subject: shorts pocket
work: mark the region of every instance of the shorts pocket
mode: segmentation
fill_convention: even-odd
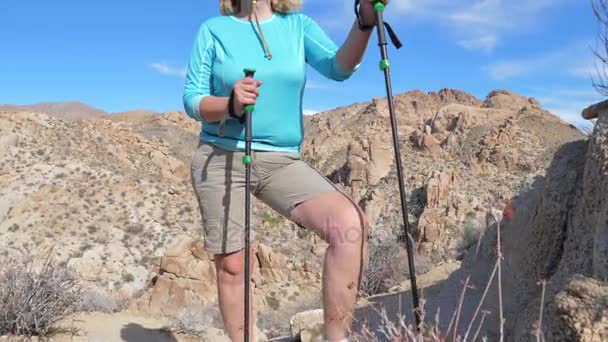
[[[210,145],[205,143],[201,143],[193,152],[192,156],[191,165],[191,169],[194,173],[195,170],[201,170],[203,166],[208,158],[213,152],[214,148]]]
[[[282,152],[262,152],[258,153],[254,156],[260,163],[274,165],[278,166],[283,165],[288,165],[296,161],[300,160],[300,156],[296,153]]]

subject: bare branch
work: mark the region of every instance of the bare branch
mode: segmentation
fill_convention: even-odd
[[[598,37],[600,48],[596,48],[593,52],[601,64],[599,68],[596,64],[596,77],[593,78],[593,85],[598,92],[604,96],[608,96],[608,74],[607,70],[608,64],[608,0],[592,0],[592,8],[599,25],[599,32]]]

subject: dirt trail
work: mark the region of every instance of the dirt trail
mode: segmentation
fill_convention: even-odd
[[[168,321],[158,317],[153,317],[125,312],[113,314],[105,314],[97,313],[76,316],[73,320],[64,322],[62,326],[66,328],[74,327],[77,331],[76,336],[71,336],[66,334],[54,337],[54,340],[59,342],[76,341],[99,342],[190,342],[197,341],[196,339],[173,333],[163,328],[169,324]]]

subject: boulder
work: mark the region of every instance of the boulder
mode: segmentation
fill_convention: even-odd
[[[189,173],[184,163],[177,159],[167,155],[157,149],[149,153],[150,158],[156,166],[160,168],[161,175],[166,179],[171,181],[178,182],[182,182],[186,181],[189,177]]]
[[[426,208],[434,208],[447,207],[449,203],[448,202],[452,189],[455,185],[456,177],[455,173],[451,171],[434,171],[429,180],[426,187]]]
[[[155,313],[174,314],[181,308],[191,305],[197,305],[215,302],[217,298],[216,279],[216,271],[214,262],[206,253],[200,250],[204,242],[185,237],[180,239],[166,251],[164,256],[160,260],[157,276],[149,293],[149,298],[145,297],[147,301],[144,306],[144,310]]]
[[[577,274],[573,276],[566,288],[558,293],[555,298],[549,309],[550,315],[547,319],[552,326],[550,336],[546,336],[547,340],[557,341],[560,340],[567,341],[594,342],[608,341],[608,283],[600,281]]]
[[[486,98],[483,105],[485,108],[506,109],[515,111],[519,111],[523,108],[528,107],[538,107],[538,101],[529,99],[522,96],[516,94],[510,91],[502,89],[498,89],[491,92]]]
[[[160,313],[168,315],[174,314],[184,307],[192,305],[197,305],[211,303],[217,301],[217,292],[215,284],[215,280],[211,281],[203,281],[177,277],[170,273],[164,273],[158,277],[152,290],[147,308],[150,313]]]
[[[19,142],[19,138],[18,134],[10,133],[5,135],[0,136],[0,158],[5,157],[3,156],[7,153],[16,146],[17,146]]]
[[[297,338],[297,337],[306,338],[307,341],[311,342],[322,341],[322,331],[324,322],[323,309],[319,309],[317,310],[312,310],[299,313],[293,316],[290,321],[290,325],[292,337]],[[302,342],[306,341],[303,338]]]
[[[369,185],[376,185],[382,179],[388,175],[393,165],[394,155],[391,144],[385,141],[375,140],[370,143],[370,163],[367,169],[367,181]]]
[[[203,281],[215,281],[216,276],[215,273],[215,267],[213,262],[209,260],[198,260],[192,256],[183,258],[173,257],[164,257],[161,259],[160,268],[161,273],[166,272],[171,273],[181,278],[198,280]]]
[[[422,150],[431,155],[436,156],[442,156],[443,154],[443,149],[441,148],[441,144],[439,140],[436,139],[433,135],[429,134],[424,134],[421,139],[420,144],[420,148],[421,146]]]

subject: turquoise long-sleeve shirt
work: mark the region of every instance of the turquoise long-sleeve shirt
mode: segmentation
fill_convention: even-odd
[[[278,151],[299,152],[304,134],[302,103],[306,80],[306,64],[310,65],[321,74],[330,79],[340,81],[348,79],[359,66],[348,70],[340,66],[336,59],[337,47],[314,20],[302,13],[276,14],[260,23],[273,59],[266,59],[256,23],[243,20],[231,15],[216,16],[203,22],[197,34],[188,64],[183,96],[184,107],[189,116],[203,123],[199,137],[202,141],[212,143],[229,150],[244,150],[245,128],[238,120],[227,118],[222,128],[219,122],[209,123],[199,113],[199,103],[207,96],[229,96],[235,82],[244,77],[243,68],[252,68],[256,70],[254,78],[263,82],[252,117],[252,149],[262,151]]]

